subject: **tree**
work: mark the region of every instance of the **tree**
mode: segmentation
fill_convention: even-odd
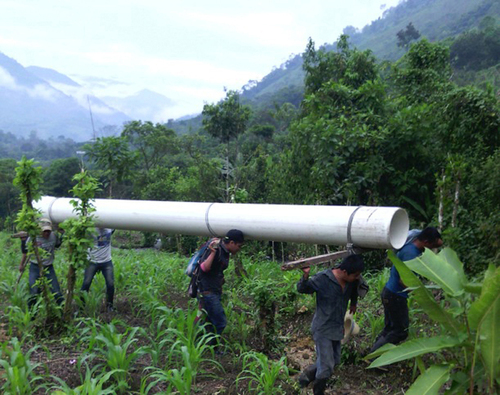
[[[203,109],[203,127],[212,137],[220,139],[222,143],[226,144],[226,162],[224,172],[226,183],[225,200],[229,201],[230,194],[229,179],[231,174],[229,156],[229,144],[230,140],[236,137],[244,132],[250,116],[250,108],[240,103],[239,94],[235,91],[227,91],[225,99],[216,104],[206,104]]]
[[[122,181],[129,176],[132,166],[135,162],[136,158],[129,148],[128,143],[124,137],[103,137],[96,140],[92,145],[88,144],[83,147],[92,161],[93,159],[100,170],[101,170],[107,184],[109,193],[109,197],[112,197],[114,183]]]
[[[66,255],[69,262],[69,266],[67,276],[67,288],[64,311],[64,320],[69,323],[73,316],[73,297],[77,270],[85,268],[88,264],[88,251],[93,245],[94,241],[92,235],[94,228],[94,224],[93,213],[95,209],[93,205],[95,194],[99,189],[97,180],[90,176],[87,171],[83,171],[77,174],[72,178],[76,183],[71,192],[76,199],[70,201],[77,216],[76,218],[70,218],[64,221],[60,226],[65,230],[66,248]]]
[[[80,164],[78,158],[72,157],[71,158],[59,159],[52,161],[48,167],[44,169],[43,176],[44,183],[43,190],[45,194],[53,196],[62,197],[67,196],[70,190],[73,186],[72,179],[74,174],[78,173],[80,170]]]
[[[412,41],[417,40],[421,36],[419,31],[415,28],[411,21],[407,26],[405,30],[401,30],[396,34],[398,39],[397,46],[400,47],[407,49],[409,45]]]
[[[15,173],[16,161],[13,159],[0,159],[0,218],[5,218],[11,216],[20,206],[18,198],[19,192],[12,183],[15,177]]]
[[[287,168],[284,179],[297,202],[312,204],[343,204],[351,202],[358,204],[369,204],[374,202],[376,185],[380,176],[385,170],[385,165],[377,153],[386,133],[383,125],[386,110],[385,87],[379,77],[376,61],[370,51],[359,52],[348,47],[347,38],[344,34],[338,41],[338,52],[327,52],[315,49],[311,39],[308,43],[304,57],[306,93],[302,106],[301,117],[292,125],[289,140],[292,148],[282,156]]]
[[[179,149],[176,135],[174,131],[159,123],[155,125],[151,122],[133,121],[126,124],[121,136],[126,138],[133,149],[137,150],[140,164],[146,173],[150,170],[161,164],[165,157],[177,153]]]
[[[216,104],[205,104],[202,111],[203,119],[202,123],[204,128],[211,136],[219,139],[223,143],[228,144],[230,140],[236,137],[245,131],[247,123],[250,117],[250,109],[248,106],[241,104],[238,92],[234,91],[227,91],[225,99]]]

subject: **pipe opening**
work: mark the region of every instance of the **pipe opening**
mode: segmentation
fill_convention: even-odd
[[[402,209],[398,209],[393,216],[391,220],[389,232],[389,242],[393,248],[397,249],[401,248],[404,244],[406,240],[408,232],[409,226],[409,220],[406,211]]]

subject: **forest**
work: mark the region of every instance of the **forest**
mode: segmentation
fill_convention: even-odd
[[[300,393],[293,377],[315,353],[308,331],[314,309],[314,299],[297,294],[295,286],[301,272],[280,272],[281,262],[329,251],[330,247],[280,243],[249,242],[229,272],[223,302],[229,321],[224,337],[228,353],[217,355],[195,320],[196,306],[185,294],[189,279],[182,273],[189,257],[203,241],[194,236],[116,233],[114,254],[118,312],[110,314],[103,309],[104,285],[99,276],[77,316],[58,310],[51,298],[44,295],[34,316],[27,306],[28,286],[25,278],[16,285],[20,256],[18,240],[9,239],[8,233],[36,228],[27,205],[36,195],[75,196],[90,205],[82,208],[80,223],[69,224],[82,232],[68,232],[65,250],[57,253],[56,264],[63,289],[77,289],[82,280],[82,252],[93,198],[207,202],[369,206],[400,206],[408,211],[412,229],[434,226],[441,231],[445,248],[438,254],[424,255],[420,264],[432,262],[442,268],[441,276],[430,275],[417,264],[409,268],[384,250],[365,254],[370,291],[355,316],[363,330],[361,335],[342,349],[342,362],[327,390],[331,393],[439,393],[494,393],[498,390],[499,342],[491,338],[498,329],[499,294],[500,224],[500,119],[498,91],[489,84],[468,85],[467,73],[498,69],[499,27],[490,17],[478,29],[464,33],[451,42],[431,42],[424,38],[408,44],[400,60],[379,62],[371,51],[355,49],[345,34],[338,39],[336,51],[328,51],[309,41],[303,54],[304,98],[256,108],[249,105],[238,91],[227,91],[223,101],[204,105],[200,130],[180,134],[167,125],[136,121],[126,124],[121,134],[78,145],[63,137],[56,141],[22,140],[1,133],[0,183],[3,255],[0,259],[1,284],[0,383],[5,393],[86,393]],[[379,356],[370,367],[391,366],[387,373],[369,369],[363,358],[384,323],[379,296],[392,264],[396,265],[405,283],[416,289],[410,300],[411,329],[408,342]],[[159,237],[163,239],[161,251],[149,249]],[[398,354],[403,346],[413,353],[410,359]],[[26,198],[28,183],[32,189],[31,199]],[[431,377],[436,379],[433,388],[428,388]]]

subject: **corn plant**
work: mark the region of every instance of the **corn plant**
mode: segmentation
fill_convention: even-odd
[[[237,384],[243,380],[249,380],[248,385],[248,389],[251,393],[255,393],[269,395],[280,393],[283,393],[282,389],[277,385],[277,381],[281,379],[289,379],[289,371],[286,362],[286,357],[282,357],[279,361],[275,361],[269,360],[267,356],[261,353],[251,351],[240,355],[243,363],[243,371],[238,375]]]
[[[7,306],[7,316],[9,320],[9,324],[8,331],[10,336],[13,336],[17,333],[21,333],[24,337],[29,336],[31,328],[33,327],[32,315],[29,309],[26,307],[22,309],[16,306]]]
[[[414,299],[429,316],[441,326],[441,334],[433,337],[413,339],[397,346],[386,345],[366,358],[378,357],[369,367],[377,367],[416,357],[421,374],[409,389],[407,394],[437,394],[443,385],[451,380],[449,393],[463,394],[468,391],[471,395],[478,392],[493,394],[499,388],[500,364],[500,343],[498,336],[500,329],[500,269],[491,264],[484,276],[483,284],[471,283],[465,275],[462,264],[455,253],[450,248],[445,248],[438,255],[428,250],[420,257],[403,263],[390,251],[389,256],[396,267],[404,283],[411,289]],[[446,303],[437,303],[432,294],[423,284],[414,272],[433,282],[443,291]],[[439,363],[426,367],[420,356],[431,352]]]
[[[372,313],[368,312],[364,312],[364,319],[363,321],[368,323],[369,325],[368,335],[370,340],[370,343],[373,344],[378,335],[382,330],[384,326],[384,315],[376,315]],[[363,322],[359,321],[358,324],[361,327],[367,327],[367,325],[363,325]]]
[[[37,347],[32,348],[24,354],[21,348],[21,344],[17,338],[13,338],[9,343],[3,343],[0,355],[0,365],[3,370],[2,379],[3,377],[3,383],[1,387],[4,395],[29,395],[41,388],[41,385],[35,387],[35,383],[43,379],[33,371],[39,364],[30,363],[30,357]]]
[[[110,370],[115,372],[113,376],[117,383],[117,387],[121,392],[129,388],[127,377],[134,361],[146,352],[143,347],[139,347],[134,350],[131,350],[133,344],[137,341],[136,334],[141,328],[137,327],[131,328],[127,328],[124,333],[119,333],[113,322],[106,325],[102,325],[99,329],[100,333],[95,336],[96,342],[94,346],[94,351],[105,359],[107,365]]]
[[[51,387],[52,395],[100,395],[115,394],[118,388],[115,384],[109,383],[111,377],[115,374],[121,372],[118,370],[113,370],[109,372],[98,374],[95,373],[102,367],[99,364],[91,369],[85,363],[85,376],[82,377],[82,384],[72,389],[65,381],[55,376],[51,377],[59,383]],[[80,372],[81,368],[81,362],[79,362],[78,369]]]
[[[92,292],[80,292],[78,296],[74,299],[79,309],[80,313],[84,313],[87,317],[97,318],[100,310],[100,307],[105,296],[105,290],[103,286],[99,285],[103,283],[101,278],[95,278],[96,283],[93,288]]]
[[[247,322],[248,317],[247,313],[243,311],[239,312],[235,309],[232,301],[229,301],[225,309],[227,317],[228,327],[227,331],[227,335],[233,343],[238,343],[240,349],[245,351],[247,350],[247,346],[246,342],[253,328]]]
[[[190,395],[195,382],[196,374],[196,370],[191,365],[191,361],[192,359],[186,346],[181,346],[181,353],[184,366],[179,369],[167,369],[169,370],[156,369],[147,377],[154,380],[143,389],[143,393],[148,394],[154,386],[160,383],[167,383],[168,386],[166,391],[160,394],[171,394],[173,389],[180,395]],[[143,382],[143,387],[145,387],[145,379]]]
[[[214,353],[214,349],[212,344],[214,341],[214,335],[210,333],[205,333],[204,328],[198,325],[196,320],[197,314],[196,310],[190,311],[186,314],[181,310],[177,310],[177,314],[170,323],[170,327],[165,331],[166,338],[164,341],[171,344],[169,351],[171,358],[176,358],[184,359],[187,355],[189,358],[189,365],[194,378],[197,374],[202,363],[207,362],[221,369],[223,368],[218,362],[212,359],[208,359],[204,356],[208,353],[213,357]]]

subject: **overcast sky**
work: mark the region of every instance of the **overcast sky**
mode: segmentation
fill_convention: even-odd
[[[239,89],[250,80],[259,80],[294,54],[302,53],[310,36],[318,44],[335,42],[345,26],[351,25],[360,28],[381,16],[384,10],[396,5],[399,0],[255,0],[249,1],[227,0],[98,0],[74,1],[62,0],[2,0],[0,16],[0,52],[15,59],[24,66],[34,65],[54,69],[83,84],[97,96],[111,95],[125,96],[146,88],[162,94],[176,102],[176,106],[165,111],[164,120],[201,112],[204,102],[213,103],[225,96],[224,88]]]

